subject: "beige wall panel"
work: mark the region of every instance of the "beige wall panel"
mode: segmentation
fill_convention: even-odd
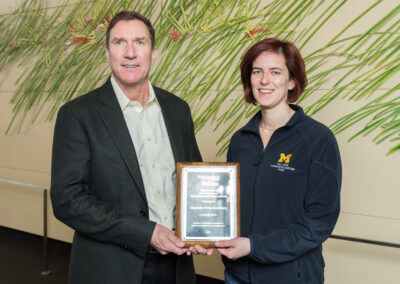
[[[373,216],[352,213],[342,212],[334,231],[334,234],[339,235],[374,240],[384,242],[395,243],[400,244],[400,219],[393,219],[385,217]]]
[[[5,14],[9,13],[15,9],[16,5],[15,1],[7,0],[0,0],[0,14]]]
[[[43,195],[41,189],[33,189],[20,186],[10,185],[6,185],[0,182],[0,225],[39,235],[43,235]]]
[[[0,141],[0,178],[48,187],[50,184],[51,151],[54,122],[40,122],[33,125],[27,125],[19,135],[15,131],[11,134],[7,135],[2,134]],[[39,189],[0,183],[0,225],[20,230],[39,235],[43,235],[43,191]],[[56,220],[52,212],[50,197],[48,195],[48,235],[52,238],[64,241],[71,242],[73,231],[62,223]],[[7,127],[11,117],[11,107],[8,103],[12,93],[5,92],[0,94],[0,133],[4,133]]]
[[[399,189],[400,179],[399,171],[400,167],[400,160],[397,153],[389,156],[385,154],[394,143],[386,142],[376,145],[371,142],[374,134],[366,137],[359,137],[350,142],[346,141],[365,124],[360,123],[356,127],[339,134],[337,138],[342,155],[343,173],[342,196],[342,211],[344,212],[398,219],[400,219],[400,208],[397,201],[400,200],[400,193]],[[318,113],[315,118],[327,124],[329,124],[342,115],[361,106],[361,102],[350,102],[343,100],[337,100],[327,108]]]
[[[22,2],[21,0],[0,0],[0,14],[6,14],[11,12],[14,11],[18,4]],[[57,7],[61,5],[62,4],[67,4],[67,5],[76,1],[74,0],[47,0],[47,6],[48,8]],[[91,2],[94,0],[89,0],[85,2]]]
[[[326,284],[375,284],[379,283],[386,284],[399,284],[400,282],[398,275],[400,264],[400,250],[392,248],[375,246],[375,245],[362,244],[332,239],[327,241],[324,245],[324,253],[326,265],[325,274]]]
[[[194,259],[196,274],[203,275],[214,278],[223,280],[224,278],[224,266],[221,260],[221,255],[217,252],[219,251],[214,251],[214,252],[211,256],[207,256],[199,255],[194,256]]]
[[[17,90],[18,86],[18,85],[15,84],[23,72],[24,71],[24,67],[19,65],[19,63],[7,63],[9,64],[5,67],[7,71],[3,70],[4,71],[0,73],[1,78],[0,83],[0,88],[1,92],[9,92],[13,93]],[[32,65],[36,62],[33,59],[28,62],[28,64]],[[11,100],[11,95],[10,98]]]
[[[355,127],[338,135],[337,138],[341,152],[343,167],[343,182],[341,199],[342,203],[342,210],[334,234],[381,241],[385,242],[400,243],[400,208],[397,203],[400,198],[399,184],[400,178],[398,171],[400,167],[400,160],[398,154],[386,156],[386,152],[392,144],[387,142],[377,145],[370,142],[373,136],[359,137],[348,144],[347,140],[355,133]],[[398,249],[330,239],[324,245],[324,255],[326,262],[326,283],[331,284],[341,283],[345,284],[358,283],[400,283],[397,273],[400,262],[400,256]],[[361,106],[365,102],[348,102],[344,100],[337,100],[328,108],[319,113],[314,117],[322,122],[329,124],[342,115]],[[362,123],[356,127],[362,127]]]
[[[214,132],[217,122],[213,122],[209,121],[197,134],[196,137],[202,157],[204,162],[226,162],[226,153],[222,154],[221,156],[217,157],[217,153],[223,143],[216,145],[216,143],[225,130],[228,124],[222,125]],[[234,98],[243,96],[243,93],[241,89],[235,90],[232,94],[233,96],[225,102],[223,107],[220,109],[229,109],[229,108],[233,102]],[[241,127],[247,122],[249,118],[243,118],[239,123],[237,128],[239,129]],[[214,95],[209,96],[209,100],[213,99]],[[212,90],[210,93],[214,94],[217,92]]]
[[[54,122],[50,123],[46,122],[39,122],[33,125],[27,123],[20,133],[14,131],[10,134],[4,135],[12,116],[12,106],[8,103],[11,97],[11,92],[6,95],[0,95],[0,109],[1,113],[0,128],[0,132],[3,135],[0,141],[0,166],[4,167],[49,174],[51,159],[51,150]],[[44,185],[48,185],[49,180],[39,182]],[[37,181],[24,181],[27,182],[33,183]]]
[[[359,15],[369,7],[378,1],[372,0],[352,0],[345,3],[337,14],[330,18],[328,22],[322,27],[309,43],[307,48],[303,50],[306,55],[308,51],[312,51],[317,47],[327,43],[331,40],[333,36],[337,34],[341,31]],[[381,15],[383,15],[391,11],[399,2],[396,0],[386,0],[381,2],[373,12],[369,12],[365,18],[361,19],[342,35],[345,37],[360,33],[361,31],[365,31],[365,27],[369,26],[379,19]],[[308,26],[320,16],[316,13],[304,21],[304,26]],[[333,1],[324,1],[324,5],[320,6],[324,9],[330,6]],[[337,3],[334,7],[338,7]],[[267,3],[270,2],[263,0]]]
[[[341,7],[340,12],[328,20],[326,24],[315,34],[313,38],[301,51],[302,55],[305,57],[316,50],[321,46],[327,43],[344,28],[353,21],[355,17],[359,15],[365,10],[376,2],[375,0],[354,0],[352,1],[348,1]],[[343,38],[353,36],[365,31],[366,27],[370,27],[384,15],[390,12],[395,6],[399,4],[398,0],[384,0],[371,12],[367,13],[367,16],[361,19],[340,37]],[[372,66],[365,66],[361,72],[348,74],[347,78],[342,82],[346,83],[351,82],[356,78],[367,71],[372,69]],[[344,75],[348,71],[345,69],[338,72],[335,77],[331,77],[332,81],[326,82],[323,86],[324,89],[332,88],[334,82]],[[314,14],[313,16],[306,20],[299,26],[298,30],[307,29],[320,14]],[[398,83],[397,77],[392,77],[380,87],[384,89],[392,87]],[[343,59],[338,57],[331,57],[328,64],[324,65],[324,69],[332,67],[339,62],[343,62]],[[334,1],[325,1],[322,7],[326,8]],[[393,23],[398,19],[394,19],[389,23]],[[370,42],[377,38],[375,36]],[[386,24],[387,28],[391,24]],[[305,67],[311,67],[311,64]],[[364,49],[360,49],[360,51],[364,51]]]

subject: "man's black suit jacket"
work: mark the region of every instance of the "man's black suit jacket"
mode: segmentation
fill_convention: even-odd
[[[144,258],[148,250],[155,223],[149,220],[149,212],[144,187],[135,149],[132,141],[119,104],[109,79],[103,86],[64,105],[58,113],[54,134],[52,164],[51,198],[55,216],[60,220],[75,230],[70,260],[69,283],[80,284],[99,283],[140,283],[144,265]],[[184,101],[172,94],[158,88],[154,87],[157,99],[160,104],[175,161],[201,161],[201,157],[195,138],[190,109]],[[184,255],[179,257],[177,268],[177,283],[195,283],[195,278],[192,258]]]

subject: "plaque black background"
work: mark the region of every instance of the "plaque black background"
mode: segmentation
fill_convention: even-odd
[[[187,189],[186,236],[189,237],[216,237],[218,238],[230,236],[230,201],[227,188],[229,184],[229,181],[231,176],[229,172],[188,172],[187,179]],[[191,198],[191,195],[201,195],[201,189],[206,187],[213,189],[219,189],[218,194],[213,197]],[[202,186],[202,179],[198,176],[219,176],[218,186]],[[225,227],[218,227],[214,225],[209,225],[198,227],[192,226],[195,222],[203,224],[207,222],[214,222],[223,223]],[[226,210],[211,209],[197,210],[191,210],[190,207],[226,207]],[[216,216],[202,216],[199,214],[216,214]],[[204,202],[205,201],[215,200],[215,202],[211,203]]]

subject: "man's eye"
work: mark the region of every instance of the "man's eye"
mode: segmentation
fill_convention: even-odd
[[[259,70],[253,70],[253,72],[252,73],[256,75],[262,74],[261,73],[261,71]]]
[[[279,75],[281,73],[278,71],[272,71],[272,74],[275,75]]]
[[[137,40],[137,45],[141,45],[140,46],[145,44],[145,42],[141,40],[139,40],[138,42]]]

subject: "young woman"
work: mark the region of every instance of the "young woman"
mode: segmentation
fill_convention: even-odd
[[[327,127],[304,114],[301,107],[293,104],[301,95],[307,84],[304,62],[297,48],[292,43],[269,37],[253,45],[245,54],[241,63],[241,77],[244,89],[244,100],[260,107],[260,111],[253,116],[248,123],[233,135],[228,152],[227,162],[239,162],[241,183],[241,223],[242,237],[217,243],[225,265],[226,283],[324,283],[324,261],[322,255],[322,243],[330,236],[338,217],[340,209],[341,163],[339,151],[334,135]]]

